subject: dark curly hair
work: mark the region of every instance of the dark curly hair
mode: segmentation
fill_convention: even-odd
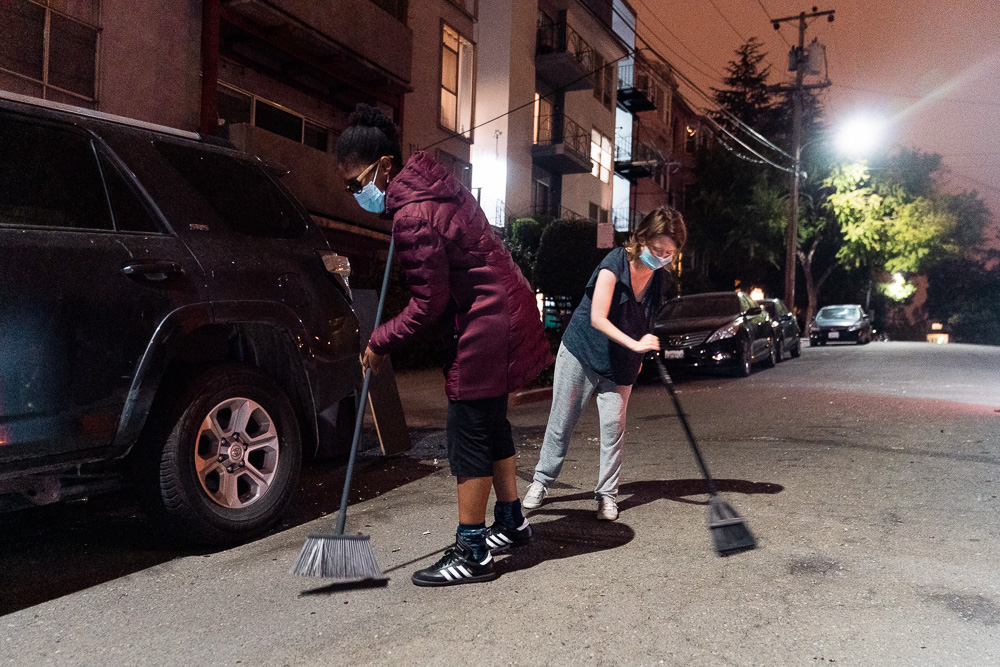
[[[386,155],[391,156],[397,168],[403,165],[402,154],[399,141],[398,131],[394,123],[380,109],[360,102],[350,117],[348,126],[337,140],[337,159],[342,164],[369,164]]]

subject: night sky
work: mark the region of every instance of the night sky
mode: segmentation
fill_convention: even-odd
[[[976,189],[993,211],[995,227],[1000,228],[1000,3],[996,0],[841,0],[816,6],[821,10],[836,9],[835,21],[829,24],[825,18],[814,19],[806,35],[807,44],[815,36],[826,46],[831,86],[824,94],[828,120],[833,126],[857,114],[874,114],[888,123],[882,151],[904,146],[941,154],[946,168],[942,182],[952,191]],[[788,46],[798,42],[797,22],[784,23],[777,33],[769,20],[812,10],[812,3],[784,0],[630,0],[640,17],[639,32],[678,69],[706,90],[720,85],[726,64],[744,39],[754,35],[764,42],[772,68],[772,84],[792,78],[787,69]],[[705,103],[684,84],[680,91],[699,106]]]

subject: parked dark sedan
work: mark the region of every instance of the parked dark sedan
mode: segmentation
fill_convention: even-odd
[[[779,361],[783,360],[786,352],[794,359],[800,356],[800,330],[796,318],[779,298],[763,299],[757,301],[769,314],[773,322]]]
[[[747,295],[740,292],[716,292],[678,297],[667,302],[659,313],[655,330],[660,339],[663,359],[667,365],[674,368],[707,369],[724,368],[739,376],[750,375],[752,364],[762,361],[773,367],[777,360],[774,329],[770,316]]]
[[[872,338],[872,325],[869,317],[860,305],[854,304],[847,305],[833,305],[824,307],[819,310],[810,328],[810,346],[825,345],[828,341],[835,342],[855,342],[859,344],[868,344]]]

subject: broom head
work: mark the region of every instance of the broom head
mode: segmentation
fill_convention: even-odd
[[[753,550],[756,546],[756,541],[743,519],[732,506],[714,494],[710,502],[708,522],[714,543],[715,550],[721,556],[727,556],[744,551]]]
[[[375,579],[385,579],[376,561],[367,535],[313,535],[308,537],[291,571],[293,575],[318,577],[348,581]]]

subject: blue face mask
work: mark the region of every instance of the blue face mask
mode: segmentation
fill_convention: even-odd
[[[652,254],[648,248],[645,248],[640,255],[640,259],[644,265],[653,270],[657,270],[666,266],[673,260],[673,253],[663,258],[660,258]]]
[[[375,174],[371,181],[358,192],[354,194],[354,196],[359,205],[365,210],[373,213],[380,214],[385,211],[385,192],[379,190],[375,183],[378,172],[378,167],[376,167]]]

